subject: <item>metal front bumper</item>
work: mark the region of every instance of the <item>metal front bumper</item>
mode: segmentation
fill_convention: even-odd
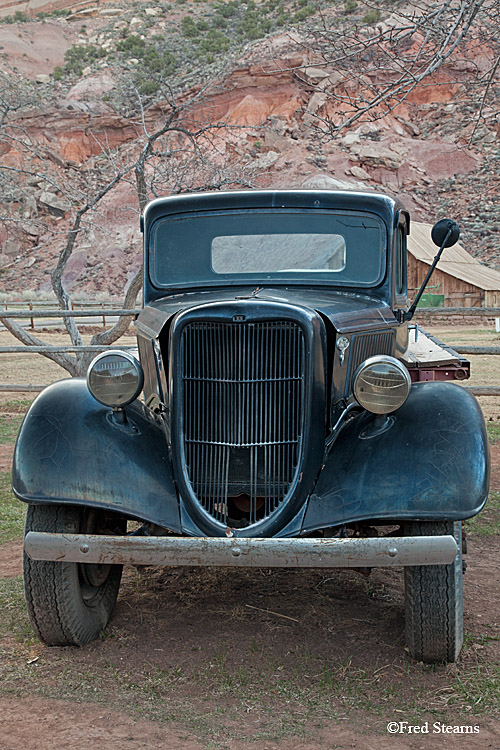
[[[36,560],[90,563],[182,566],[289,567],[369,567],[450,564],[455,560],[458,548],[452,535],[379,538],[320,539],[316,538],[279,538],[159,537],[115,536],[29,532],[25,537],[24,548],[29,557]]]

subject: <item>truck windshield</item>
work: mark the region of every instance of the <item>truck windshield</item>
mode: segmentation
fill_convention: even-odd
[[[373,286],[380,282],[385,270],[386,234],[383,222],[376,215],[353,211],[340,213],[277,209],[253,211],[231,210],[168,216],[153,223],[149,243],[149,272],[153,284],[160,288],[175,286],[193,286],[244,282],[301,283],[305,281],[348,286]]]

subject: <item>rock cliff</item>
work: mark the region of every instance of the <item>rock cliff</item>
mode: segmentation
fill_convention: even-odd
[[[217,74],[217,83],[202,93],[202,84],[186,81],[180,100],[191,101],[188,114],[192,123],[221,122],[230,128],[212,135],[212,146],[224,162],[236,161],[242,183],[257,186],[297,186],[381,190],[401,196],[416,219],[431,221],[448,214],[460,222],[468,251],[495,265],[500,263],[498,189],[498,126],[495,118],[483,116],[478,129],[473,105],[467,102],[467,87],[479,67],[488,70],[492,62],[487,50],[469,50],[466,56],[440,67],[437,73],[412,89],[396,107],[357,121],[339,132],[331,132],[345,111],[343,102],[368,98],[376,76],[383,77],[383,69],[349,79],[308,47],[306,35],[278,32],[243,48]],[[68,59],[67,51],[83,44],[119,51],[120,26],[109,24],[112,8],[105,6],[70,16],[0,25],[3,81],[15,67],[17,75],[27,80],[37,93],[30,103],[9,114],[10,138],[0,137],[0,156],[5,167],[22,168],[27,156],[11,136],[15,129],[37,149],[29,169],[49,167],[55,183],[22,177],[17,195],[11,184],[3,205],[14,206],[25,225],[12,234],[6,224],[0,226],[2,290],[13,293],[21,289],[49,290],[49,275],[79,203],[59,188],[78,178],[81,195],[104,157],[120,163],[138,153],[146,131],[151,133],[165,121],[170,105],[163,99],[147,106],[141,116],[118,111],[111,100],[120,82],[111,61],[91,63],[71,80],[54,82],[54,71]],[[123,182],[100,202],[99,212],[80,235],[63,277],[72,293],[119,295],[142,262],[137,194],[132,180]],[[127,32],[141,26],[133,21],[139,11],[136,3],[128,9]],[[157,18],[146,3],[140,21]],[[177,4],[172,13],[181,24],[186,12]],[[124,11],[116,17],[124,24]]]

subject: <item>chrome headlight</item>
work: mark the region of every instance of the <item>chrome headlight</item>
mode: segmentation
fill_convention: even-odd
[[[359,404],[367,410],[376,414],[386,414],[398,409],[408,397],[411,385],[411,380],[407,369],[395,358],[383,355],[368,358],[356,369],[353,380],[353,389],[354,395]]]
[[[140,363],[129,353],[117,350],[102,352],[90,364],[87,373],[87,385],[92,396],[101,403],[109,407],[118,408],[125,406],[137,398],[143,387],[144,377]]]

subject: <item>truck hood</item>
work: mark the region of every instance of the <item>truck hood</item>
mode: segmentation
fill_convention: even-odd
[[[390,307],[381,300],[371,296],[346,292],[291,288],[254,287],[234,288],[178,294],[162,298],[151,303],[143,309],[136,324],[143,334],[155,338],[160,332],[167,321],[175,314],[190,308],[217,302],[256,300],[264,300],[295,305],[315,311],[329,319],[338,333],[396,327],[397,321]]]

